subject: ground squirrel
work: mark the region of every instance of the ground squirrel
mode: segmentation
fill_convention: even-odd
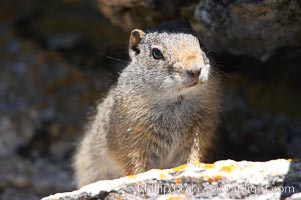
[[[220,107],[220,83],[218,74],[214,70],[210,61],[201,47],[198,39],[186,25],[172,22],[164,24],[152,29],[143,31],[136,29],[131,32],[129,45],[130,63],[121,73],[117,83],[109,92],[107,96],[97,108],[97,113],[89,126],[76,154],[74,164],[77,181],[79,187],[98,180],[117,178],[126,175],[136,174],[154,168],[168,168],[187,163],[192,163],[206,160],[209,149],[214,139]]]

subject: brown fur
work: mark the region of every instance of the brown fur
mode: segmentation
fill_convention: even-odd
[[[164,55],[169,53],[179,65],[174,64],[172,74],[176,75],[172,80],[178,80],[170,85],[167,81],[164,89],[162,83],[158,83],[158,87],[150,87],[144,81],[150,77],[159,77],[165,75],[169,81],[169,72],[163,72],[147,71],[151,74],[145,74],[144,69],[151,70],[150,66],[159,66],[159,64],[151,64],[151,62],[163,62],[146,57],[149,53],[144,54],[143,49],[153,41],[151,34],[146,34],[139,30],[135,30],[131,37],[142,37],[140,38],[131,38],[130,48],[140,48],[143,60],[138,57],[133,58],[134,53],[130,52],[134,61],[122,72],[116,87],[112,89],[105,100],[98,106],[96,115],[87,128],[86,134],[78,149],[75,159],[75,170],[79,187],[101,179],[111,179],[126,175],[136,174],[154,168],[169,168],[188,163],[194,163],[206,160],[215,137],[220,107],[220,82],[218,74],[211,67],[208,80],[190,88],[184,89],[174,89],[186,82],[186,68],[196,62],[204,62],[205,58],[196,39],[189,35],[180,35],[193,45],[185,45],[185,49],[179,51],[179,46],[183,45],[174,43],[174,47],[169,43],[174,41],[163,34],[162,40]],[[158,80],[150,79],[150,84],[157,84]],[[144,68],[143,62],[149,63]]]

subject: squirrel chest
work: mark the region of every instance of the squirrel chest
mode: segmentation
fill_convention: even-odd
[[[180,97],[177,101],[173,102],[172,101],[150,106],[142,106],[137,109],[137,107],[132,107],[131,103],[119,102],[116,104],[127,105],[127,109],[121,108],[117,106],[113,106],[116,110],[115,113],[120,113],[111,119],[117,122],[116,129],[111,129],[112,132],[107,135],[108,146],[114,148],[116,152],[116,147],[118,147],[125,147],[118,142],[121,141],[126,142],[128,150],[124,156],[129,157],[134,160],[140,157],[145,159],[144,168],[146,170],[154,168],[168,168],[179,165],[184,164],[189,156],[188,153],[192,146],[194,138],[196,137],[195,132],[198,120],[193,113],[190,113],[191,102],[187,99]],[[121,148],[118,151],[119,153],[126,152]],[[127,130],[123,128],[127,126]],[[136,103],[135,106],[139,106]],[[182,152],[188,152],[186,154]]]

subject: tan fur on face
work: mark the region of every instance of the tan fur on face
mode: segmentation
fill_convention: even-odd
[[[193,52],[190,56],[185,57],[181,59],[181,64],[182,62],[184,66],[187,70],[188,69],[195,63],[201,63],[202,61],[202,56],[199,51],[198,53]]]
[[[200,65],[204,65],[203,53],[199,47],[199,42],[196,38],[191,35],[187,35],[187,38],[183,40],[183,35],[177,36],[175,37],[174,42],[172,47],[168,44],[161,44],[163,49],[166,49],[166,54],[171,55],[172,55],[172,58],[175,63],[179,63],[177,67],[176,68],[182,67],[181,71],[182,70],[189,69],[198,62]]]

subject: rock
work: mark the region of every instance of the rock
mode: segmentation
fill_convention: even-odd
[[[74,34],[70,33],[68,34],[52,35],[47,37],[46,42],[47,48],[51,49],[52,50],[71,49],[81,45],[82,42],[83,44],[83,38],[81,35],[73,33]]]
[[[46,194],[49,194],[54,191],[71,190],[74,188],[73,184],[70,184],[70,180],[72,180],[72,175],[71,171],[64,167],[62,163],[51,163],[46,159],[41,159],[37,161],[32,161],[19,157],[13,155],[10,157],[0,157],[1,167],[0,177],[1,182],[0,186],[1,192],[1,199],[14,199],[12,200],[27,199],[34,200]]]
[[[282,1],[272,1],[266,0],[258,2],[246,1],[215,1],[200,1],[196,8],[194,15],[195,19],[199,22],[200,28],[200,35],[205,45],[210,49],[220,51],[227,51],[236,54],[243,54],[260,56],[263,60],[267,60],[269,54],[273,53],[274,50],[280,47],[287,46],[296,46],[300,44],[301,40],[301,4],[296,1],[293,1],[285,3]]]
[[[216,52],[224,51],[239,55],[250,55],[261,58],[263,60],[267,60],[272,53],[277,49],[285,46],[299,46],[301,41],[301,5],[299,1],[291,1],[287,2],[266,0],[262,1],[252,1],[226,0],[222,1],[214,0],[210,1],[200,0],[198,4],[193,1],[164,1],[165,3],[159,1],[143,0],[111,1],[107,0],[99,0],[100,10],[106,16],[116,25],[118,25],[127,30],[139,27],[143,27],[153,25],[171,19],[186,18],[192,23],[193,27],[199,35],[205,47]]]
[[[33,200],[51,193],[75,188],[72,184],[65,184],[73,180],[71,166],[71,155],[74,149],[75,136],[80,134],[84,123],[88,105],[95,101],[96,91],[95,80],[91,80],[89,74],[63,60],[57,53],[44,50],[32,41],[17,38],[10,34],[10,29],[6,28],[0,40],[0,63],[1,67],[0,80],[0,161],[1,165],[0,176],[0,199],[9,199],[16,200],[24,198]]]
[[[192,17],[193,9],[195,5],[194,1],[189,0],[185,1],[176,1],[168,0],[164,1],[144,0],[124,0],[122,1],[98,0],[99,8],[103,15],[110,19],[112,23],[128,31],[134,28],[139,28],[147,26],[154,25],[166,20],[177,19],[182,16],[188,16]]]
[[[239,199],[299,199],[301,190],[301,160],[289,160],[279,159],[265,162],[249,162],[245,161],[237,162],[231,160],[219,161],[212,164],[206,164],[202,163],[185,165],[170,169],[163,170],[155,169],[139,174],[120,178],[120,179],[100,181],[83,187],[78,190],[71,192],[55,194],[41,200],[54,200],[58,199],[63,200],[72,199],[76,200],[101,199]]]

